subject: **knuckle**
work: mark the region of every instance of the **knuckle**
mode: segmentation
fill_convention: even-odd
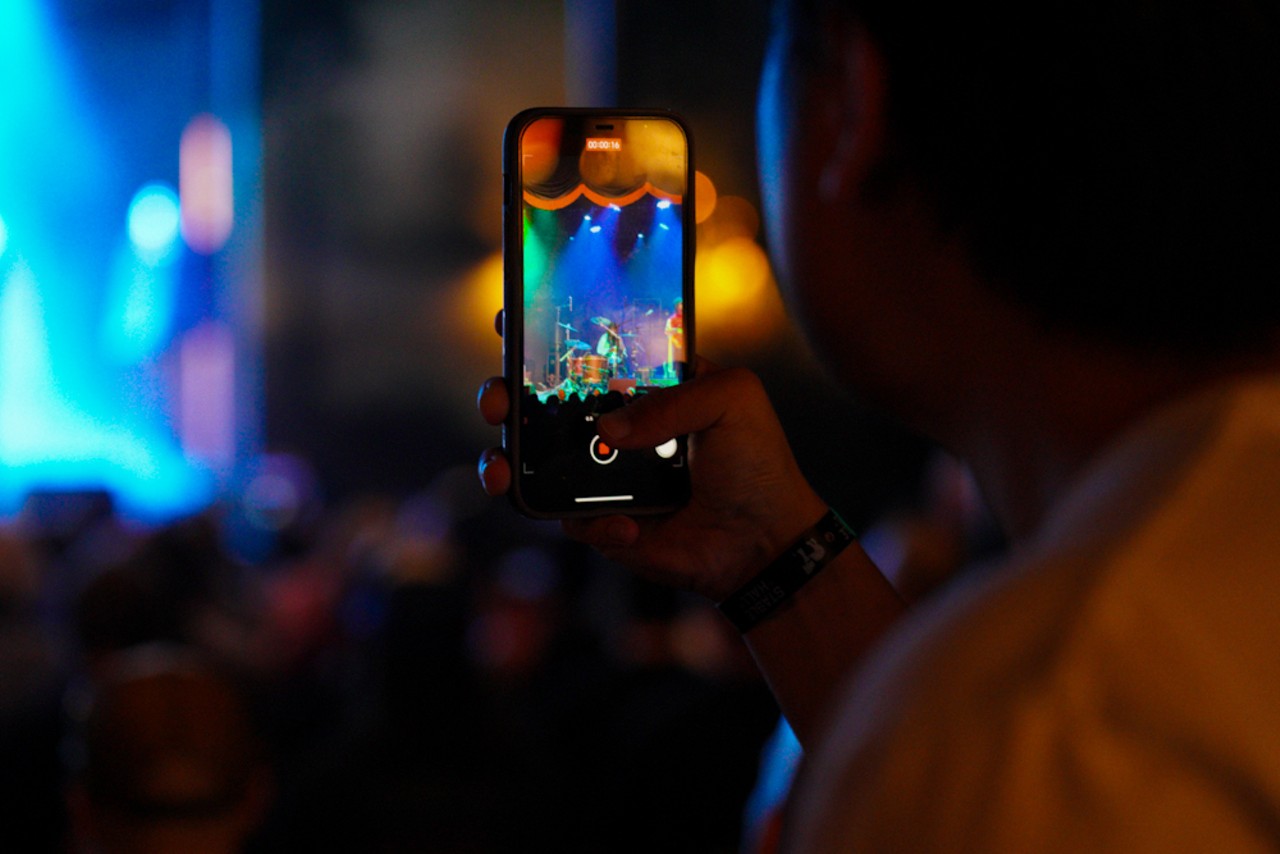
[[[714,375],[737,393],[748,393],[752,394],[763,393],[763,383],[755,372],[743,367],[732,367],[719,372]]]

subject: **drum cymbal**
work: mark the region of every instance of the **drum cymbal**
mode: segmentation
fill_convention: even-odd
[[[592,322],[598,325],[607,327],[612,325],[612,321],[605,317],[601,316],[597,316],[592,318]]]

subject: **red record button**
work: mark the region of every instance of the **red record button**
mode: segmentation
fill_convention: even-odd
[[[592,459],[597,463],[601,465],[608,465],[615,461],[618,455],[618,449],[612,447],[602,440],[599,435],[594,435],[591,441],[589,448]]]

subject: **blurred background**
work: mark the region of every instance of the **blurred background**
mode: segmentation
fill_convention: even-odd
[[[513,851],[754,850],[795,751],[779,738],[777,710],[736,638],[707,604],[645,585],[479,491],[474,460],[498,435],[474,413],[478,383],[502,369],[493,319],[501,304],[501,136],[509,117],[534,104],[662,106],[684,114],[695,134],[699,186],[697,296],[700,350],[711,359],[760,372],[812,481],[904,579],[926,578],[962,560],[980,523],[965,475],[919,441],[861,408],[830,383],[788,320],[763,245],[754,143],[754,96],[769,21],[765,0],[5,0],[0,10],[0,835],[40,850],[113,850],[102,840],[183,828],[225,832],[233,850]],[[191,674],[213,677],[240,714],[211,715],[210,686]]]

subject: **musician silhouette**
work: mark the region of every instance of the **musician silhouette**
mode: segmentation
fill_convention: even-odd
[[[683,299],[677,299],[674,304],[674,313],[667,318],[664,331],[667,337],[667,357],[664,369],[667,378],[673,378],[677,376],[675,366],[677,362],[683,363],[685,359],[685,342],[683,316]]]
[[[625,365],[628,354],[626,345],[622,334],[617,323],[602,317],[596,317],[593,321],[605,330],[598,339],[596,350],[596,354],[605,358],[608,372],[610,377],[621,377],[625,375]]]

